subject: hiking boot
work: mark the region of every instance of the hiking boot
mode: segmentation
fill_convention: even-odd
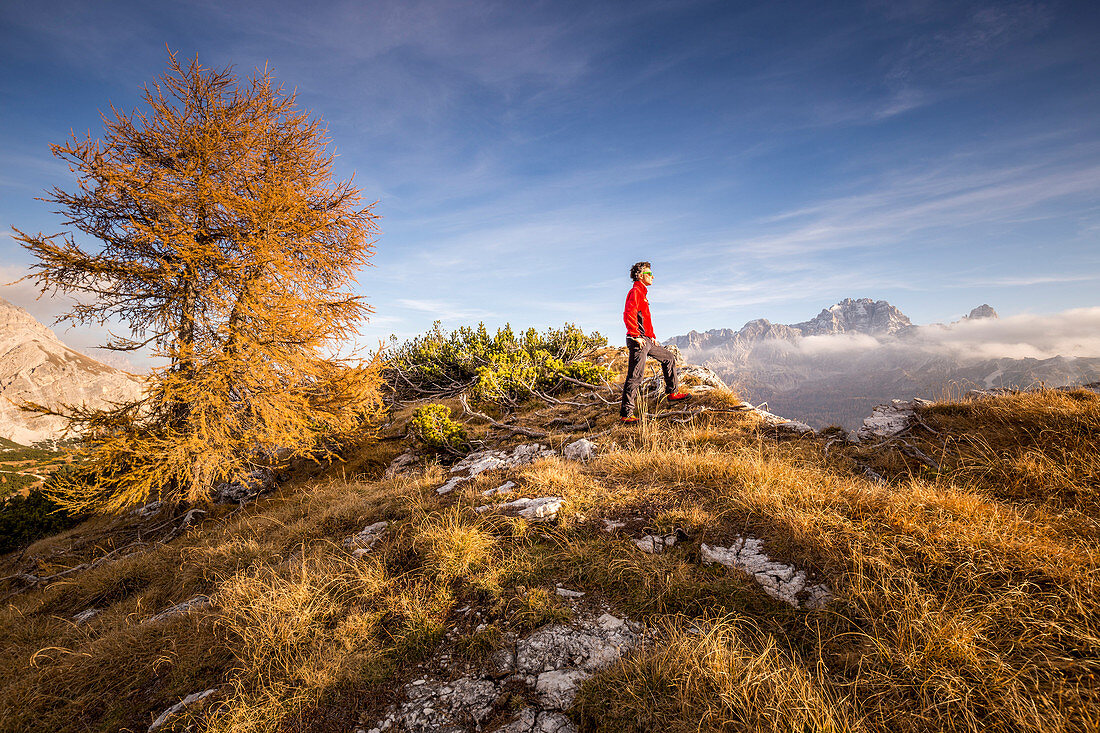
[[[680,392],[674,392],[676,393],[671,393],[666,396],[666,399],[671,402],[684,400],[689,398],[691,396],[689,394]]]
[[[620,417],[620,423],[623,425],[635,425],[640,421],[638,417],[632,416],[625,417]]]

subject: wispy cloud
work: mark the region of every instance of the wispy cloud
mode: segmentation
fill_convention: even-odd
[[[1035,165],[989,170],[976,174],[950,170],[939,171],[913,181],[893,179],[877,191],[828,200],[807,208],[785,212],[772,218],[775,223],[791,222],[794,226],[774,227],[779,230],[731,242],[731,249],[741,253],[773,255],[777,256],[887,245],[928,230],[959,228],[983,222],[997,222],[1024,214],[1049,201],[1083,195],[1094,195],[1100,175],[1100,162],[1094,159],[1063,163],[1057,166]]]
[[[489,311],[467,308],[443,301],[418,299],[397,299],[397,306],[427,314],[435,319],[443,321],[463,321],[489,317],[496,315]]]

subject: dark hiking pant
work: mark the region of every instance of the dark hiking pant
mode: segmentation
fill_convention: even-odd
[[[635,408],[635,396],[643,380],[647,358],[654,358],[661,362],[666,392],[670,394],[677,390],[677,373],[674,354],[646,336],[636,339],[627,337],[629,356],[627,375],[623,390],[620,413],[622,417],[632,416]]]

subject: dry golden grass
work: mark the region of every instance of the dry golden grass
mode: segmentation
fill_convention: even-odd
[[[947,434],[947,441],[942,450],[951,478],[981,486],[1000,498],[1029,503],[1044,503],[1058,508],[1078,510],[1093,516],[1100,516],[1100,453],[1095,446],[1100,432],[1100,396],[1088,390],[1044,390],[1008,395],[995,399],[985,399],[936,405],[928,411],[936,424]],[[973,425],[981,425],[981,430],[972,430]]]
[[[673,733],[748,730],[843,732],[864,730],[848,705],[817,678],[821,670],[810,670],[790,652],[778,647],[775,637],[760,631],[751,619],[741,616],[727,616],[715,619],[667,618],[654,628],[660,643],[628,658],[583,687],[575,707],[585,729],[596,731],[664,730]]]
[[[348,730],[361,710],[379,710],[412,674],[411,666],[443,645],[467,659],[485,659],[506,637],[571,615],[552,587],[559,582],[655,628],[654,644],[588,683],[574,712],[582,730],[1089,731],[1100,727],[1100,550],[1087,530],[1100,432],[1092,429],[1096,403],[1072,393],[959,404],[925,413],[950,444],[935,456],[958,456],[936,476],[899,470],[888,485],[855,478],[835,451],[828,458],[814,441],[774,442],[743,415],[716,413],[682,424],[649,418],[639,429],[615,429],[601,444],[619,444],[587,465],[552,458],[501,474],[486,475],[444,498],[434,494],[445,473],[432,464],[421,474],[382,481],[320,478],[204,524],[169,543],[10,600],[0,615],[0,730],[141,730],[157,712],[197,689],[220,688],[207,708],[177,722],[201,730]],[[762,538],[769,556],[798,566],[833,588],[837,599],[822,611],[795,610],[770,598],[747,575],[699,562],[698,543],[722,544],[745,533]],[[507,477],[525,496],[560,495],[569,500],[556,527],[470,511]],[[629,536],[682,529],[693,539],[659,555],[642,554],[623,536],[604,533],[601,518],[628,520]],[[381,542],[364,560],[353,561],[339,540],[382,518],[392,522]],[[201,591],[216,599],[210,610],[152,626],[137,621]],[[1056,491],[1019,467],[1031,450],[1060,466]],[[477,631],[450,611],[456,605],[477,607],[487,627]],[[91,605],[104,611],[78,628],[68,619]],[[452,643],[444,639],[449,627],[461,632]]]

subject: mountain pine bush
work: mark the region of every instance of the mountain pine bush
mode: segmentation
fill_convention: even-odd
[[[421,442],[433,449],[445,451],[456,451],[466,445],[468,440],[467,432],[463,425],[451,419],[451,409],[444,405],[433,403],[419,407],[415,410],[409,425],[409,432]]]
[[[387,383],[399,399],[454,395],[467,390],[475,401],[513,408],[521,401],[536,394],[553,392],[571,384],[570,380],[591,383],[607,380],[612,376],[609,370],[584,358],[608,342],[597,332],[586,334],[572,323],[540,333],[532,327],[517,337],[508,323],[491,336],[482,322],[476,328],[464,327],[448,333],[436,322],[430,332],[399,345],[393,337],[391,353],[384,371]]]

